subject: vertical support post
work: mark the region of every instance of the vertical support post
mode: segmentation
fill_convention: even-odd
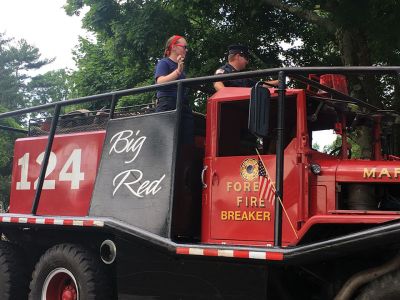
[[[374,160],[381,160],[383,159],[382,150],[382,123],[381,123],[383,115],[375,115],[373,119],[374,119],[373,138],[373,156]]]
[[[177,114],[176,123],[176,143],[174,143],[174,147],[180,143],[180,137],[181,125],[180,127],[182,113],[183,99],[183,95],[184,89],[183,84],[180,82],[178,82],[177,85],[177,91],[176,110]],[[176,150],[178,149],[173,149]]]
[[[118,99],[116,95],[114,94],[112,94],[112,97],[110,109],[109,119],[113,119],[114,117],[115,108],[117,103],[117,99]]]
[[[284,72],[280,71],[278,75],[278,107],[277,130],[277,135],[276,158],[276,184],[275,207],[275,213],[274,236],[274,247],[281,247],[282,241],[282,207],[278,197],[283,201],[283,190],[284,156],[284,119],[285,97],[286,84],[285,83],[286,78]]]
[[[38,185],[37,185],[31,212],[34,215],[36,215],[42,190],[43,184],[44,181],[50,155],[55,134],[60,113],[61,106],[62,105],[58,104],[55,107],[55,109],[50,129],[50,132],[48,137],[48,141],[42,163],[40,174],[38,180]]]
[[[347,125],[347,120],[345,115],[342,111],[341,116],[342,134],[341,157],[343,160],[347,160],[348,158],[348,152],[349,146],[347,140],[347,128],[346,123]]]
[[[182,82],[178,81],[177,86],[176,110],[175,133],[175,139],[173,145],[172,171],[171,178],[173,178],[171,186],[171,195],[174,195],[172,199],[175,199],[175,189],[177,177],[177,169],[178,165],[177,162],[177,158],[181,149],[180,133],[181,131],[181,120],[183,101],[183,97],[184,87]],[[172,234],[172,226],[171,226],[173,215],[173,200],[170,204],[169,223],[167,237],[171,238]]]
[[[398,126],[393,126],[389,129],[391,130],[390,135],[386,135],[387,137],[386,141],[387,141],[385,146],[387,149],[388,155],[391,154],[391,155],[399,153],[400,149],[400,141],[398,136],[399,130]],[[396,88],[396,84],[393,84],[392,88],[395,90],[400,86],[400,68],[398,68],[396,74],[397,83],[397,87]]]
[[[182,82],[178,82],[177,87],[177,100],[176,107],[177,111],[180,111],[183,103],[183,94],[184,88]]]

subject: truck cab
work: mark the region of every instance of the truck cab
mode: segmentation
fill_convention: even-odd
[[[203,192],[202,229],[202,242],[209,243],[273,246],[274,240],[275,205],[281,205],[283,209],[282,224],[282,245],[289,246],[319,240],[322,235],[331,238],[356,231],[369,226],[398,218],[398,207],[389,205],[398,197],[397,184],[400,162],[389,155],[381,144],[385,137],[381,128],[389,126],[384,122],[383,113],[377,113],[369,115],[355,112],[354,106],[342,102],[320,91],[316,92],[306,89],[288,89],[285,94],[284,113],[283,154],[284,158],[283,179],[283,197],[279,200],[267,193],[261,199],[260,172],[260,160],[265,168],[271,180],[272,190],[276,181],[276,156],[278,101],[277,89],[269,89],[270,110],[267,119],[269,130],[268,134],[262,138],[262,147],[258,148],[257,137],[249,132],[249,104],[251,93],[250,89],[242,88],[226,88],[211,97],[208,101],[207,112],[207,134],[205,158],[206,177]],[[373,151],[370,157],[353,157],[348,136],[365,123],[369,124]],[[321,130],[329,131],[339,137],[339,146],[328,153],[313,149],[312,134]],[[340,224],[341,230],[332,233],[329,227],[331,223]]]
[[[211,243],[255,245],[273,245],[274,211],[275,200],[273,196],[260,199],[259,161],[262,160],[273,184],[275,180],[276,166],[276,154],[277,93],[271,88],[271,100],[269,124],[270,132],[264,139],[263,147],[257,155],[257,138],[248,131],[249,115],[250,88],[225,88],[212,96],[208,101],[207,112],[207,133],[205,158],[206,174],[206,186],[203,191],[202,237],[204,242]],[[302,179],[306,170],[300,159],[301,149],[305,146],[300,143],[301,137],[305,130],[304,118],[305,96],[303,91],[288,91],[285,106],[285,127],[284,150],[285,160],[284,175],[285,179],[284,188],[284,200],[288,199],[287,208],[291,219],[296,220],[300,212],[298,206],[308,196],[302,193]],[[284,245],[295,243],[295,234],[288,228],[287,219],[284,223]],[[304,199],[298,197],[304,195]]]

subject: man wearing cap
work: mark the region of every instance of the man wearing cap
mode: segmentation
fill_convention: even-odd
[[[250,55],[247,47],[242,45],[231,45],[228,49],[228,62],[217,70],[214,74],[226,74],[238,72],[243,71],[249,63],[249,59]],[[226,81],[214,82],[214,87],[217,91],[225,87],[251,87],[255,85],[257,81],[252,79],[246,78],[244,79],[238,79],[230,80]],[[278,81],[268,81],[269,84],[276,85]]]

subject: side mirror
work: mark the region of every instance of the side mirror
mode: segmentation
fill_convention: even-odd
[[[269,90],[261,85],[262,83],[259,82],[252,88],[251,93],[251,97],[249,105],[249,119],[248,128],[250,132],[254,135],[258,137],[265,137],[268,135],[269,127],[269,121],[268,119],[270,107],[270,94]]]

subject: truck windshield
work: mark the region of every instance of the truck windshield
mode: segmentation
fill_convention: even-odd
[[[311,96],[307,98],[307,125],[312,148],[317,151],[329,153],[332,147],[340,146],[341,142],[340,141],[341,136],[335,131],[341,128],[350,130],[350,128],[354,129],[355,124],[353,123],[356,114],[352,111],[351,107],[344,103],[336,103],[334,100],[317,98]],[[344,118],[347,122],[343,122]]]
[[[256,137],[251,134],[248,130],[249,100],[245,100],[221,102],[219,112],[218,145],[217,156],[237,156],[256,155]],[[296,99],[295,97],[287,97],[285,104],[285,119],[284,144],[285,148],[295,136],[296,132],[296,122],[297,118]],[[271,98],[271,107],[269,119],[269,124],[270,132],[268,137],[264,138],[264,154],[275,154],[276,148],[277,103],[276,98]]]

